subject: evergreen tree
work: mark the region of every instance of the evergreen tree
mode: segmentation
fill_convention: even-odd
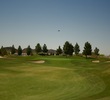
[[[69,55],[73,55],[74,49],[74,48],[72,44],[69,45],[70,50],[69,51]]]
[[[76,55],[78,55],[80,51],[80,49],[78,43],[76,43],[74,49]]]
[[[90,43],[88,42],[86,42],[84,48],[83,53],[86,57],[87,59],[87,56],[92,54],[92,47]]]
[[[0,50],[0,55],[3,56],[3,45]]]
[[[22,49],[20,45],[18,48],[18,55],[22,55]]]
[[[0,57],[1,55],[1,48],[0,50]]]
[[[62,50],[60,46],[59,46],[57,50],[56,51],[57,55],[58,55],[62,54]]]
[[[68,53],[69,51],[69,47],[70,43],[67,41],[66,41],[63,47],[64,53],[66,54],[70,54]]]
[[[28,56],[32,54],[32,50],[30,46],[31,45],[28,46],[26,51]]]
[[[37,54],[41,52],[42,50],[40,44],[38,43],[35,48],[35,50]]]
[[[67,41],[66,41],[63,47],[64,53],[67,55],[72,55],[74,51],[74,48],[72,44]]]
[[[0,52],[1,52],[1,56],[7,55],[7,53],[6,49],[2,46]]]
[[[15,45],[12,45],[11,54],[14,54],[16,51],[15,47],[13,46]]]
[[[96,47],[94,50],[94,53],[97,57],[99,54],[99,49]]]
[[[44,44],[43,47],[43,52],[45,53],[49,52],[48,51],[46,44]]]

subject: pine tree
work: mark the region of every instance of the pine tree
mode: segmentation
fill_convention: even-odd
[[[6,49],[2,46],[0,52],[1,52],[1,56],[7,55],[7,53]]]
[[[1,48],[0,51],[0,57],[2,53],[1,52]]]
[[[84,48],[83,53],[86,57],[87,59],[87,56],[92,54],[92,47],[90,43],[88,42],[86,42]]]
[[[18,55],[22,55],[22,49],[20,45],[18,48]]]
[[[72,55],[74,51],[74,48],[72,44],[67,41],[66,41],[63,47],[64,53],[67,55]]]
[[[48,51],[46,44],[44,44],[43,47],[43,52],[45,53],[49,52]]]
[[[79,47],[78,43],[76,43],[74,49],[76,55],[78,55],[80,51],[80,47]]]
[[[15,45],[12,45],[11,54],[14,54],[16,51],[15,47],[13,46]]]
[[[96,47],[94,50],[94,53],[97,57],[99,54],[99,49]]]
[[[42,51],[41,46],[39,43],[35,46],[35,50],[37,54],[41,52]]]
[[[57,55],[58,55],[62,54],[62,50],[60,46],[59,46],[57,50],[56,51]]]
[[[28,46],[26,51],[28,56],[32,54],[32,50],[30,46],[31,45]]]

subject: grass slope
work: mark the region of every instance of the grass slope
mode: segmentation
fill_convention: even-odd
[[[69,58],[63,57],[57,57],[49,56],[51,57],[45,56],[44,57],[38,56],[34,56],[30,57],[11,57],[0,59],[0,99],[3,100],[110,100],[110,63],[106,63],[105,59],[100,59],[101,63],[92,63],[92,59],[87,59],[79,57],[67,57]],[[34,60],[43,60],[46,62],[42,64],[37,64],[32,62]]]

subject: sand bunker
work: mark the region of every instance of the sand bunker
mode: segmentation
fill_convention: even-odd
[[[1,56],[0,56],[0,58],[5,58]]]
[[[38,61],[33,61],[31,62],[36,63],[41,64],[46,62],[42,60],[36,60]]]
[[[95,63],[99,63],[101,61],[97,60],[95,60],[91,62]]]

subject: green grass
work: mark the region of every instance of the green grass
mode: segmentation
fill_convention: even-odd
[[[28,57],[11,57],[0,59],[0,100],[110,100],[110,63],[105,61],[110,59],[107,59],[99,58],[100,62],[101,63],[92,63],[92,60],[96,60],[94,59],[86,59],[82,57],[68,57],[68,58],[60,56],[61,57],[55,56],[32,56]],[[32,62],[32,61],[36,61],[34,60],[45,60],[45,63],[41,64],[37,64]]]

